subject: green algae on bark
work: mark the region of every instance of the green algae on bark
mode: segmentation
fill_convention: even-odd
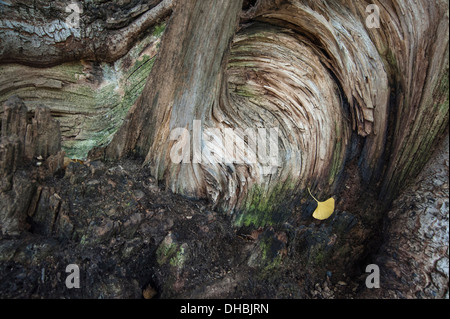
[[[0,104],[13,95],[17,95],[24,100],[27,106],[32,110],[39,104],[47,105],[51,110],[53,116],[60,122],[63,140],[62,144],[67,156],[76,159],[85,159],[89,151],[94,147],[103,146],[108,144],[120,126],[128,111],[141,94],[151,70],[159,47],[160,40],[165,30],[165,22],[156,26],[123,57],[114,63],[99,63],[84,61],[71,62],[47,68],[38,68],[15,64],[0,65],[0,71],[3,75],[0,81]],[[16,80],[17,74],[21,74],[20,82]]]

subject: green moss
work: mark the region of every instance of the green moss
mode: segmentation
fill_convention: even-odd
[[[155,36],[160,37],[165,29],[165,22],[155,27],[153,33],[143,39],[133,47],[127,55],[113,64],[103,63],[97,66],[102,72],[96,72],[92,81],[86,80],[87,75],[84,64],[79,61],[67,63],[37,71],[28,67],[14,64],[0,66],[0,73],[4,74],[6,78],[13,78],[16,74],[32,72],[33,76],[28,77],[29,85],[13,87],[0,94],[0,101],[5,101],[12,95],[16,94],[20,96],[26,101],[28,106],[32,108],[39,103],[44,104],[63,115],[57,119],[61,122],[64,137],[61,145],[69,158],[85,159],[88,153],[93,147],[107,145],[121,125],[129,110],[141,94],[144,88],[156,57],[151,57],[142,53],[148,48],[154,46]],[[33,81],[38,79],[51,81],[46,84],[35,86]],[[58,87],[58,83],[62,83],[62,87]]]
[[[335,122],[335,131],[336,136],[335,145],[333,153],[333,157],[332,164],[329,176],[328,182],[330,186],[334,183],[342,168],[344,158],[343,157],[342,151],[343,151],[341,132],[341,128],[339,125],[339,123]]]
[[[257,67],[257,64],[253,61],[249,60],[248,58],[242,57],[232,57],[227,65],[228,69],[233,68],[252,68]]]
[[[326,265],[327,261],[331,258],[332,254],[332,250],[327,247],[326,243],[318,243],[316,244],[310,248],[308,258],[307,265],[310,267],[318,267],[318,266],[322,267]]]
[[[122,117],[124,117],[130,108],[136,101],[141,94],[145,86],[148,77],[153,67],[155,57],[152,58],[145,54],[141,59],[139,59],[133,67],[127,74],[124,82],[125,92],[120,108],[122,112]]]
[[[392,71],[394,71],[398,69],[398,66],[397,59],[394,53],[391,49],[388,49],[384,55],[383,56],[384,59],[387,63],[389,67]]]
[[[284,243],[279,240],[276,235],[273,231],[270,230],[263,233],[260,237],[256,250],[252,254],[249,260],[249,266],[257,269],[256,276],[260,279],[268,279],[275,280],[281,274],[277,271],[283,262],[283,252],[286,248]]]
[[[246,97],[250,98],[255,97],[257,96],[252,92],[248,88],[244,86],[239,86],[241,87],[235,88],[237,89],[233,91],[234,93],[240,96]]]
[[[289,213],[286,205],[289,201],[288,199],[295,188],[295,184],[290,180],[277,183],[271,190],[265,190],[259,185],[254,185],[247,196],[243,209],[239,212],[235,222],[238,227],[247,226],[263,227],[277,224],[283,222],[285,215]]]
[[[259,246],[261,250],[261,254],[262,261],[265,266],[264,269],[266,270],[270,270],[277,267],[281,263],[282,259],[282,258],[278,251],[277,252],[275,256],[273,256],[273,252],[274,238],[272,237],[267,237],[269,238],[265,238],[260,242]]]
[[[59,75],[58,78],[59,78],[75,83],[79,80],[80,77],[84,75],[83,69],[84,69],[83,65],[79,62],[73,62],[69,63],[66,63],[56,66],[52,68],[51,73],[53,74],[55,73]]]
[[[313,265],[322,265],[325,260],[325,254],[323,250],[318,249],[317,251],[312,251],[312,254],[310,259],[310,263]]]
[[[166,244],[168,243],[163,242],[158,248],[156,253],[157,257],[157,261],[159,265],[163,265],[167,263],[167,261],[168,261],[175,257],[177,253],[178,245],[174,243]]]
[[[444,103],[438,104],[439,110],[440,115],[442,116],[448,114],[449,108],[449,98],[447,98],[447,99]]]
[[[174,242],[170,241],[164,240],[158,248],[156,253],[157,261],[160,266],[164,265],[168,263],[172,266],[178,268],[182,268],[187,259],[186,248],[183,244],[180,246]]]
[[[166,27],[166,23],[164,21],[164,23],[157,25],[154,28],[152,35],[158,38],[160,38],[163,34],[165,31]]]
[[[329,177],[329,185],[332,185],[334,182],[342,167],[342,158],[341,154],[342,148],[342,144],[340,140],[338,140],[335,145],[333,156],[332,165]]]
[[[245,204],[244,209],[236,223],[239,226],[245,226],[247,227],[252,225],[258,227],[262,227],[268,225],[272,225],[272,221],[269,215],[271,212],[271,204],[269,201],[269,196],[266,197],[265,191],[258,185],[254,185],[250,191]]]
[[[439,109],[439,113],[443,116],[443,115],[448,114],[449,108],[449,79],[448,68],[444,71],[438,87],[437,90],[444,98],[445,99],[443,103],[438,103],[436,104]]]
[[[87,236],[85,235],[83,235],[80,241],[80,245],[84,246],[85,244],[86,246],[87,240]]]
[[[88,133],[76,140],[67,141],[63,144],[63,148],[68,156],[72,158],[82,159],[86,158],[88,153],[93,147],[108,145],[116,132],[120,127],[129,110],[141,94],[145,86],[148,77],[152,69],[155,58],[144,55],[130,69],[125,75],[120,76],[119,80],[115,79],[115,75],[110,76],[110,82],[103,86],[95,93],[90,87],[84,86],[78,86],[75,91],[77,96],[85,97],[85,104],[91,105],[90,109],[95,110],[104,109],[105,112],[86,119],[82,125],[83,131]],[[108,73],[108,66],[103,64],[104,73]],[[124,92],[123,96],[119,93],[121,87]],[[99,127],[104,128],[101,130],[95,130]]]
[[[181,246],[176,253],[175,256],[170,259],[170,265],[178,268],[182,268],[186,260],[186,254],[185,247]]]
[[[156,58],[145,55],[140,56],[141,52],[154,41],[154,37],[161,37],[167,25],[163,23],[154,27],[152,35],[146,38],[139,43],[123,58],[115,63],[115,66],[105,63],[101,64],[102,71],[105,84],[96,91],[93,91],[88,85],[81,85],[76,87],[75,94],[80,97],[84,97],[84,101],[81,105],[89,105],[89,110],[105,110],[101,113],[87,118],[82,125],[82,131],[86,133],[75,140],[67,141],[62,145],[68,155],[73,158],[84,159],[92,148],[98,146],[104,146],[110,143],[114,135],[121,126],[129,110],[135,103],[141,94],[144,88]],[[136,61],[132,65],[126,68],[124,66],[124,60]],[[81,65],[70,72],[74,73],[79,72],[82,74],[83,69]],[[74,78],[78,78],[75,74]],[[99,127],[103,129],[98,130]]]

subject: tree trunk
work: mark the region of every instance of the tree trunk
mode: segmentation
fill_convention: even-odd
[[[434,143],[448,124],[447,72],[448,68],[448,23],[442,3],[419,2],[412,4],[376,3],[381,10],[381,22],[384,28],[370,29],[365,26],[368,3],[333,2],[327,5],[289,1],[259,1],[244,14],[242,27],[234,38],[230,55],[227,44],[233,33],[239,4],[226,12],[225,18],[215,11],[217,4],[203,12],[192,2],[180,4],[169,25],[161,51],[143,94],[126,119],[125,124],[107,149],[107,158],[119,158],[131,152],[144,157],[153,174],[174,192],[197,198],[209,198],[225,211],[238,213],[237,223],[262,225],[280,222],[287,217],[284,213],[304,195],[307,186],[323,196],[337,194],[345,182],[345,165],[357,159],[362,186],[372,188],[389,203],[409,178],[414,177],[427,160]],[[170,140],[170,133],[177,128],[188,129],[193,154],[200,146],[203,154],[209,150],[232,152],[224,141],[226,129],[278,128],[278,167],[269,167],[263,162],[253,163],[245,157],[245,147],[236,149],[236,158],[232,163],[196,162],[195,155],[181,165],[172,163],[170,155],[175,143]],[[201,134],[194,135],[194,120],[201,121],[202,129],[216,128],[212,144],[201,140]],[[207,28],[202,22],[206,16],[214,20]],[[246,140],[244,134],[236,135],[237,140]],[[176,42],[167,39],[181,39]]]
[[[146,162],[151,163],[153,173],[161,180],[165,178],[167,183],[174,191],[193,197],[206,197],[205,175],[200,165],[174,165],[170,160],[170,150],[173,145],[169,142],[171,130],[178,128],[185,128],[192,131],[194,120],[200,120],[207,126],[211,120],[212,110],[217,107],[228,52],[231,40],[237,27],[238,17],[242,7],[242,1],[211,2],[207,4],[201,1],[178,2],[164,38],[169,39],[177,39],[177,41],[163,41],[159,56],[155,63],[152,74],[140,99],[130,112],[123,126],[107,150],[107,158],[119,158],[132,151],[146,158]]]
[[[106,149],[106,158],[117,159],[132,154],[142,156],[156,178],[173,191],[190,197],[207,198],[219,208],[236,216],[238,224],[264,225],[282,222],[291,215],[288,211],[303,201],[308,187],[321,198],[337,195],[338,205],[344,207],[353,200],[340,191],[354,174],[361,177],[358,187],[369,190],[389,204],[406,182],[418,174],[430,156],[432,148],[448,124],[448,20],[444,2],[417,1],[413,3],[375,2],[380,14],[380,28],[369,28],[368,2],[334,1],[326,4],[307,1],[263,0],[201,3],[196,1],[133,1],[121,7],[123,11],[108,3],[82,4],[81,26],[76,35],[65,32],[63,3],[56,2],[48,7],[41,3],[22,0],[13,5],[6,1],[0,9],[11,18],[2,22],[0,63],[18,62],[41,67],[85,59],[97,62],[84,62],[81,71],[76,65],[48,68],[41,72],[33,68],[6,64],[2,72],[13,71],[38,77],[24,82],[6,81],[1,85],[2,102],[17,92],[30,99],[49,95],[49,101],[65,100],[53,113],[62,118],[62,134],[68,149],[75,143],[83,156],[90,147],[106,145],[120,126],[120,130]],[[158,39],[138,53],[126,54],[138,39],[139,34],[173,11],[160,48]],[[170,159],[180,142],[170,133],[189,132],[189,153],[181,164]],[[150,73],[146,86],[128,82],[150,49]],[[111,65],[98,65],[99,60],[108,63],[114,61],[115,76],[109,76]],[[78,106],[76,96],[85,98],[90,107]],[[234,155],[224,160],[215,160],[221,153]],[[122,126],[122,116],[132,107]],[[143,73],[138,80],[141,84],[147,73]],[[79,119],[73,124],[74,113]],[[46,92],[36,93],[41,87]],[[39,76],[48,72],[43,80]]]
[[[380,227],[394,199],[417,177],[431,157],[436,144],[445,134],[449,118],[449,22],[447,1],[345,0],[324,1],[300,0],[177,0],[81,1],[80,28],[67,27],[66,1],[0,1],[0,103],[17,94],[33,109],[43,102],[61,123],[62,147],[71,157],[96,159],[115,160],[136,156],[156,180],[174,193],[197,199],[207,199],[215,208],[232,217],[233,225],[254,228],[260,253],[251,253],[250,267],[263,259],[271,268],[281,255],[288,254],[294,261],[289,266],[312,266],[316,272],[330,270],[342,274],[365,259],[381,243],[378,237],[384,230],[386,241],[377,260],[387,269],[384,273],[393,278],[397,268],[391,266],[394,246],[415,240],[414,227],[400,236],[402,220],[410,223],[418,218],[404,216],[398,223],[386,218],[387,225]],[[335,214],[330,220],[319,223],[310,217],[317,206],[307,190],[320,200],[335,197]],[[5,188],[11,189],[11,173],[7,168],[18,147],[14,136],[8,136],[3,142],[4,171],[9,175]],[[278,247],[273,261],[267,262],[265,248],[273,244]],[[403,260],[412,261],[405,247],[400,250]],[[433,247],[448,260],[448,250]],[[16,203],[14,196],[8,193],[8,201]],[[430,266],[420,254],[421,265]],[[439,278],[439,286],[445,285],[445,279]],[[431,239],[424,235],[425,247]],[[392,215],[400,214],[396,207]],[[417,292],[407,291],[409,297]]]
[[[68,3],[64,1],[54,1],[48,5],[46,1],[21,0],[13,4],[2,3],[0,9],[3,17],[9,18],[0,20],[1,40],[0,63],[18,63],[40,67],[46,67],[60,64],[64,62],[84,59],[89,60],[114,62],[127,53],[140,35],[147,29],[169,14],[172,8],[173,0],[134,1],[130,4],[119,6],[109,3],[86,3],[84,10],[82,5],[77,3],[75,7],[68,7]],[[79,26],[73,26],[67,23],[71,13],[80,13]]]

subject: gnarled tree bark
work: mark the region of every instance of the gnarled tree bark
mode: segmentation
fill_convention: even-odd
[[[0,12],[4,18],[0,19],[0,63],[18,63],[40,67],[47,67],[60,64],[64,62],[84,59],[97,61],[114,62],[126,54],[139,37],[145,30],[170,14],[173,4],[173,0],[134,1],[127,6],[123,6],[122,11],[117,11],[119,7],[109,3],[103,4],[87,3],[85,10],[81,4],[75,3],[79,10],[79,26],[71,26],[65,21],[74,10],[65,10],[70,3],[63,1],[54,1],[49,4],[45,1],[38,1],[22,0],[15,3],[1,3]]]
[[[339,237],[341,247],[355,238],[353,252],[338,250],[335,256],[360,259],[370,236],[364,232],[377,226],[384,211],[404,187],[417,176],[429,159],[435,145],[445,133],[449,117],[448,77],[449,55],[449,17],[447,1],[352,1],[348,0],[318,1],[307,0],[207,1],[199,0],[127,1],[120,4],[121,12],[110,2],[80,2],[84,9],[80,29],[72,30],[64,25],[64,2],[56,1],[47,6],[41,1],[20,1],[13,3],[7,0],[0,2],[0,10],[6,19],[0,21],[0,61],[2,67],[40,74],[34,67],[48,67],[71,61],[87,60],[95,86],[88,83],[93,91],[100,92],[104,80],[114,78],[115,72],[95,72],[98,62],[117,63],[158,20],[167,17],[167,27],[159,45],[159,39],[117,64],[120,69],[137,61],[145,50],[155,61],[144,88],[136,101],[126,103],[131,107],[118,131],[107,146],[102,139],[93,155],[111,160],[138,155],[156,179],[174,192],[193,198],[206,198],[219,209],[233,216],[236,225],[261,227],[295,221],[310,228],[301,234],[315,234],[314,241],[327,247]],[[339,218],[323,232],[316,229],[311,217],[311,200],[306,199],[308,186],[318,198],[336,197]],[[172,132],[188,132],[189,152],[179,164],[171,158],[181,141]],[[275,141],[279,144],[273,157],[279,160],[274,163],[266,160],[252,161],[254,143],[268,156],[267,145]],[[367,25],[368,5],[376,5],[380,14],[380,28],[373,28]],[[59,82],[45,81],[46,88],[56,91],[81,84],[63,77]],[[2,81],[0,85],[0,96],[19,91],[26,85]],[[354,225],[348,238],[336,228],[345,228],[346,223]],[[268,134],[250,135],[245,129],[264,130]],[[374,199],[378,206],[366,208],[366,198]],[[235,154],[231,161],[222,159],[223,151]],[[234,131],[235,144],[225,132]],[[113,112],[105,101],[106,116]],[[334,232],[334,240],[321,237]],[[275,129],[277,136],[268,135],[270,129]],[[132,68],[125,81],[137,70]],[[34,82],[37,90],[42,83]]]
[[[143,95],[128,117],[125,125],[106,151],[109,158],[118,158],[132,152],[144,156],[154,175],[175,192],[195,197],[207,197],[229,212],[247,211],[257,225],[283,220],[275,212],[286,208],[282,203],[299,195],[309,185],[325,196],[333,194],[342,187],[345,164],[356,157],[364,185],[369,185],[390,202],[408,179],[417,173],[426,161],[435,142],[448,124],[447,74],[448,70],[448,19],[443,2],[389,3],[376,3],[380,9],[382,28],[370,29],[366,27],[366,7],[371,3],[339,1],[327,3],[292,1],[259,1],[243,15],[243,24],[233,40],[231,51],[224,45],[217,46],[223,34],[209,33],[199,21],[204,17],[196,13],[195,2],[178,4],[165,39],[182,38],[182,43],[170,42],[164,45]],[[280,167],[268,174],[261,163],[253,164],[240,157],[244,165],[228,165],[208,163],[173,165],[170,159],[170,131],[178,127],[191,129],[194,120],[201,120],[204,127],[227,129],[255,127],[279,127]],[[233,27],[231,18],[225,19],[211,7],[207,17],[216,16],[218,21],[208,31]],[[215,64],[209,64],[208,55],[216,58]],[[227,17],[238,15],[238,10],[233,10]],[[206,47],[214,50],[206,55]]]
[[[389,203],[409,178],[416,176],[429,157],[430,151],[448,123],[448,17],[444,2],[375,2],[380,11],[381,28],[367,28],[366,23],[368,2],[333,1],[329,3],[305,1],[275,1],[261,0],[243,5],[241,0],[224,3],[175,2],[165,1],[132,1],[122,13],[115,13],[113,4],[85,4],[78,35],[63,31],[67,26],[55,12],[63,10],[64,3],[57,2],[49,6],[23,1],[13,5],[7,2],[1,9],[10,18],[1,24],[2,40],[1,62],[18,62],[41,67],[79,59],[112,62],[124,55],[141,32],[175,9],[144,92],[131,110],[123,126],[107,149],[107,158],[119,158],[132,153],[145,157],[154,175],[174,191],[191,197],[208,198],[228,212],[251,211],[252,219],[258,225],[282,220],[275,212],[289,207],[281,205],[301,196],[308,185],[324,196],[330,196],[343,187],[346,163],[357,159],[364,185],[369,185]],[[243,134],[236,137],[245,147],[237,150],[236,160],[229,163],[191,163],[176,165],[170,160],[170,151],[176,142],[170,140],[170,132],[177,127],[193,131],[194,120],[201,121],[203,128],[219,128],[221,133],[209,146],[218,150],[224,147],[220,143],[226,129],[279,128],[279,168],[270,168],[260,163],[250,163],[244,152],[248,142]],[[200,145],[200,133],[191,144]]]

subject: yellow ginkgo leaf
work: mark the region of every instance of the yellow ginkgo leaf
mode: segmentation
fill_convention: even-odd
[[[331,198],[324,202],[319,201],[313,196],[308,187],[308,190],[311,196],[318,204],[317,208],[316,209],[313,214],[313,218],[320,220],[325,220],[329,218],[334,212],[335,208],[335,199]]]

